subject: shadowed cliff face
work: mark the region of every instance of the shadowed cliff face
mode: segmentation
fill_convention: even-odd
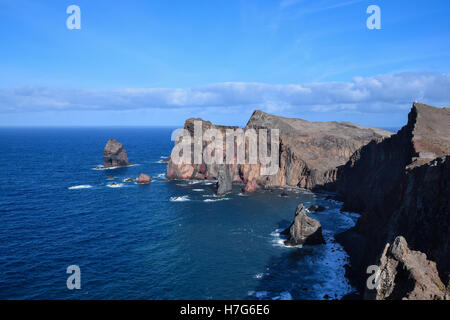
[[[355,151],[372,140],[391,136],[390,132],[374,128],[363,127],[349,123],[325,122],[310,122],[303,120],[280,117],[268,114],[261,111],[255,111],[248,122],[244,130],[255,129],[257,133],[259,129],[279,129],[279,169],[275,175],[264,175],[260,174],[261,163],[251,164],[240,164],[235,162],[229,166],[230,174],[234,183],[252,184],[247,190],[254,190],[255,183],[259,186],[265,188],[289,186],[296,186],[310,189],[326,187],[333,190],[337,175],[337,167],[344,165]],[[170,161],[167,167],[166,176],[170,179],[218,179],[218,165],[196,164],[176,164]],[[210,128],[216,128],[223,132],[227,129],[236,129],[236,127],[229,127],[217,126],[200,119],[188,119],[185,124],[185,128],[193,137],[194,131],[194,120],[203,122],[203,132]],[[249,151],[248,141],[245,141],[245,153],[247,159]],[[204,142],[202,147],[206,147],[208,143]]]
[[[351,275],[363,291],[366,277],[366,268],[370,265],[376,264],[387,242],[392,243],[396,236],[403,236],[411,248],[425,253],[429,259],[435,261],[442,280],[447,285],[450,268],[450,155],[450,121],[450,109],[440,109],[415,102],[408,118],[408,124],[392,137],[370,143],[356,152],[345,166],[340,169],[339,175],[338,190],[344,201],[344,210],[360,212],[361,216],[354,228],[337,237],[350,253],[352,264]],[[357,240],[358,246],[354,245]]]

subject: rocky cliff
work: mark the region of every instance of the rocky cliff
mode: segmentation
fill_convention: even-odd
[[[365,285],[367,277],[366,268],[370,265],[378,264],[386,244],[392,244],[397,236],[403,236],[412,250],[416,250],[426,254],[429,259],[436,262],[440,278],[447,285],[449,281],[450,265],[450,171],[450,152],[450,108],[436,108],[415,102],[408,116],[408,124],[392,137],[375,140],[358,150],[351,158],[348,163],[339,170],[338,190],[344,202],[344,210],[362,213],[355,227],[337,237],[349,253],[351,258],[350,276],[362,293],[366,290]]]
[[[319,188],[333,188],[337,177],[338,167],[344,165],[355,151],[372,140],[391,136],[391,133],[379,129],[359,126],[351,123],[325,122],[310,122],[300,119],[285,118],[272,115],[259,111],[254,111],[244,130],[255,129],[257,133],[261,129],[278,129],[280,143],[278,153],[279,169],[275,175],[261,175],[261,163],[251,164],[247,162],[244,164],[235,162],[228,166],[229,172],[233,182],[248,184],[246,190],[254,191],[258,186],[265,188],[289,186],[296,186],[310,189]],[[176,164],[169,160],[166,175],[168,179],[218,179],[219,165],[202,163],[196,164],[182,163]],[[199,119],[187,119],[184,128],[194,137],[194,121],[202,121],[203,135],[207,129],[214,128],[224,133],[228,129],[237,129],[237,127],[228,127],[214,125],[210,122]],[[248,141],[245,141],[245,152],[247,160],[249,151]],[[209,145],[203,142],[204,149]],[[192,142],[192,151],[195,146]]]

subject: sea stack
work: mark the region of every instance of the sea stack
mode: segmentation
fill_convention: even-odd
[[[280,234],[290,237],[285,241],[285,245],[289,246],[306,245],[315,245],[324,244],[325,242],[322,234],[322,230],[320,222],[308,216],[307,215],[307,210],[302,203],[297,208],[295,214],[294,220],[290,227],[285,230]]]
[[[103,167],[106,168],[124,166],[130,165],[125,148],[124,150],[123,145],[113,138],[108,140],[108,141],[104,149],[104,162]]]
[[[229,166],[225,164],[221,165],[220,165],[218,173],[217,191],[217,195],[221,196],[226,194],[232,191],[232,178],[231,178]]]

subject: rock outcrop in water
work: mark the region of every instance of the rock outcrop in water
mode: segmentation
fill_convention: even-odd
[[[230,175],[233,182],[246,184],[247,193],[253,191],[259,186],[265,188],[293,186],[311,189],[318,188],[324,188],[333,189],[337,177],[338,167],[344,165],[355,151],[372,140],[390,136],[389,132],[375,128],[363,127],[354,124],[343,122],[309,122],[304,120],[287,118],[275,116],[259,111],[255,111],[248,122],[244,130],[255,129],[258,134],[260,129],[279,129],[280,144],[278,157],[279,161],[279,171],[273,175],[261,175],[261,163],[251,164],[247,162],[245,164],[237,163],[235,153],[235,162],[229,165]],[[190,163],[174,163],[171,159],[167,165],[166,176],[169,179],[218,179],[219,165],[215,164],[195,163],[192,154]],[[194,138],[194,121],[202,122],[202,135],[209,128],[217,129],[224,133],[228,129],[238,129],[238,127],[217,126],[200,119],[187,119],[184,127]],[[248,160],[249,149],[248,141],[245,141],[245,155]],[[203,141],[202,146],[204,150],[210,143]],[[174,150],[182,142],[179,139],[176,143]],[[190,150],[195,150],[193,142]],[[238,146],[236,141],[235,151]]]
[[[309,212],[321,212],[326,210],[326,208],[320,205],[311,205],[308,209]]]
[[[365,292],[366,268],[370,265],[377,264],[386,244],[393,243],[397,236],[403,236],[411,249],[425,253],[430,260],[435,261],[440,278],[444,284],[449,285],[450,262],[450,108],[436,108],[415,102],[408,117],[408,123],[396,134],[389,138],[373,141],[356,152],[345,166],[340,170],[338,188],[344,203],[344,210],[362,213],[355,227],[338,236],[337,240],[343,244],[351,259],[350,277],[361,292]],[[423,298],[429,293],[425,292]]]
[[[325,242],[322,233],[321,223],[307,215],[307,209],[301,203],[297,208],[295,214],[294,220],[289,228],[288,228],[280,234],[288,236],[288,239],[284,242],[286,246],[309,245],[315,245],[324,244]]]
[[[439,277],[435,263],[428,260],[426,254],[416,251],[410,250],[404,237],[396,237],[392,245],[387,244],[384,249],[379,262],[379,277],[377,289],[370,291],[367,289],[365,299],[388,300],[397,300],[401,299],[410,300],[442,300],[446,299],[446,289]]]
[[[232,178],[230,172],[229,166],[225,164],[224,164],[219,167],[218,177],[217,188],[217,195],[221,196],[226,194],[232,191]]]
[[[130,165],[126,152],[122,144],[117,141],[112,137],[107,143],[104,149],[104,162],[103,167],[106,168],[122,166],[126,166]]]
[[[151,181],[151,177],[146,174],[141,173],[138,178],[137,180],[137,184],[149,184]]]

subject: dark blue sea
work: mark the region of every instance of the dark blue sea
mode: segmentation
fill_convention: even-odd
[[[310,299],[339,298],[353,290],[344,276],[347,257],[341,246],[335,243],[332,235],[352,227],[357,215],[339,212],[341,203],[325,199],[327,194],[316,194],[303,190],[291,190],[288,197],[280,197],[281,190],[267,191],[248,196],[242,196],[237,185],[233,193],[223,198],[214,197],[213,182],[164,181],[165,165],[160,159],[171,155],[171,128],[87,128],[17,129],[7,128],[0,131],[0,299]],[[286,248],[279,236],[280,229],[288,226],[299,203],[307,205],[318,203],[327,207],[327,211],[311,215],[322,223],[327,244],[322,246]],[[133,167],[110,170],[95,170],[103,161],[103,148],[111,136],[124,144]],[[68,290],[66,268],[71,265],[79,265],[81,272],[81,290]],[[122,182],[126,178],[138,176],[140,172],[149,174],[155,182],[145,186]]]

